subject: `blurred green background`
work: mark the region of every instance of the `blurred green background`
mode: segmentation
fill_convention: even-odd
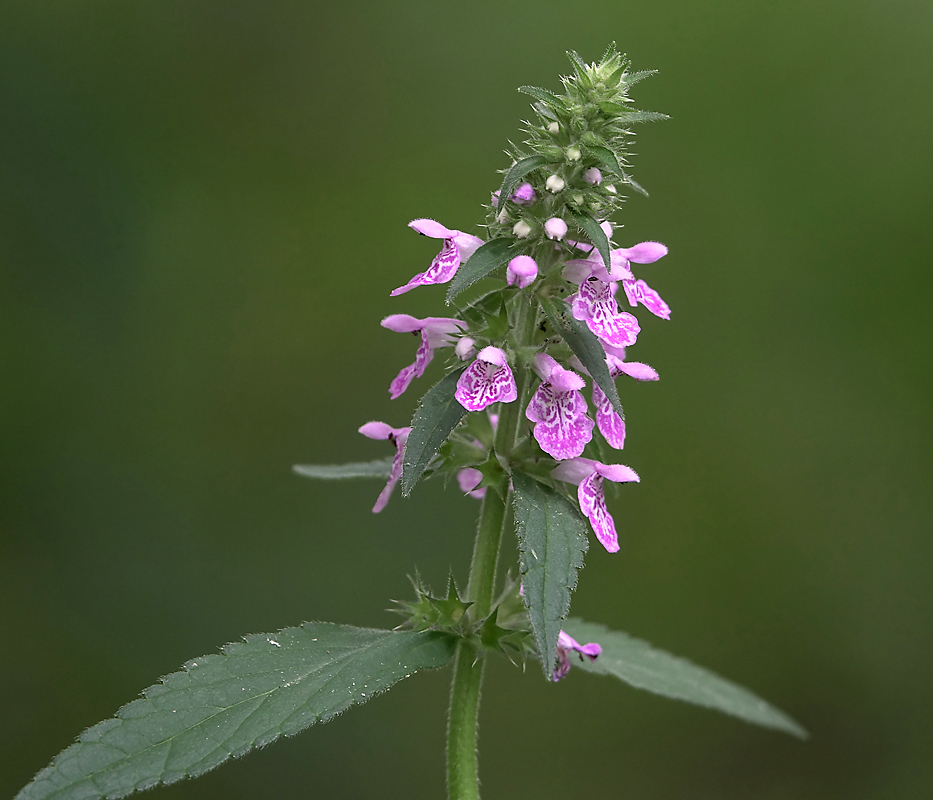
[[[356,3],[8,0],[0,11],[0,788],[10,797],[78,733],[187,660],[241,636],[315,619],[389,627],[388,598],[407,597],[413,569],[439,588],[449,568],[465,579],[476,504],[432,482],[372,517],[378,483],[318,485],[290,474],[292,463],[371,459],[389,452],[354,431],[370,418],[403,426],[440,367],[392,404],[387,383],[413,357],[413,341],[378,327],[386,313],[444,314],[441,288],[389,299],[388,292],[425,268],[436,249],[405,226],[422,215],[473,233],[528,108],[520,83],[558,89],[567,47],[594,61],[613,38],[639,68],[661,73],[633,90],[638,107],[670,113],[672,121],[640,127],[634,173],[652,198],[633,197],[623,212],[620,245],[658,238],[672,254],[642,273],[674,308],[669,324],[641,314],[644,332],[633,355],[660,370],[660,384],[620,384],[630,425],[625,461],[643,476],[613,504],[624,542],[617,557],[592,546],[573,612],[638,635],[745,684],[797,717],[813,734],[808,744],[579,673],[556,686],[497,661],[489,671],[481,719],[483,797],[770,798],[926,798],[933,794],[931,383],[933,6],[928,2],[598,2]],[[410,679],[370,705],[194,781],[156,790],[167,798],[442,797],[447,672]]]

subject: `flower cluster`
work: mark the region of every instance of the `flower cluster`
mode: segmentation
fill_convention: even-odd
[[[381,321],[386,329],[419,337],[414,362],[401,370],[388,386],[391,399],[399,398],[432,361],[436,349],[449,348],[448,372],[458,371],[454,396],[466,418],[451,435],[465,446],[440,449],[429,470],[456,475],[461,492],[480,499],[491,482],[483,465],[495,461],[505,476],[518,469],[576,498],[579,508],[607,552],[620,550],[616,524],[607,509],[603,484],[639,482],[639,476],[627,465],[603,462],[607,453],[624,448],[626,429],[614,380],[622,374],[637,381],[657,381],[658,373],[646,364],[626,359],[643,330],[633,311],[641,306],[659,319],[670,319],[670,307],[632,268],[655,263],[669,252],[663,244],[647,240],[628,247],[613,247],[614,229],[608,220],[623,199],[619,188],[626,185],[642,191],[626,172],[631,123],[664,117],[633,109],[626,90],[646,73],[629,73],[627,61],[612,49],[598,64],[587,65],[574,57],[574,75],[564,79],[564,95],[524,86],[535,99],[536,124],[528,124],[526,146],[512,150],[513,162],[491,200],[484,239],[427,219],[413,220],[410,228],[442,243],[427,269],[390,293],[393,297],[423,286],[450,284],[462,269],[468,276],[451,285],[448,301],[481,278],[500,282],[449,317],[418,318],[396,313]],[[390,477],[373,510],[381,511],[402,473],[406,443],[411,429],[372,422],[359,429],[363,435],[392,441],[397,446]],[[579,645],[563,633],[554,680],[566,674],[570,651],[595,659],[600,645]],[[472,434],[470,419],[478,414],[488,421],[491,414],[512,420],[482,442]],[[620,309],[620,285],[630,311]]]

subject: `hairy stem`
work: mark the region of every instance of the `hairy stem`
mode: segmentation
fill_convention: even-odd
[[[449,800],[479,800],[479,787],[477,765],[477,727],[484,659],[473,643],[465,639],[459,643],[456,653],[448,716],[447,771]],[[469,612],[475,621],[481,621],[490,614],[494,598],[500,542],[511,492],[505,479],[500,487],[488,487],[482,503],[466,597],[473,603]],[[521,401],[528,378],[526,368],[518,371],[519,402],[500,405],[495,444],[496,455],[507,460],[518,439],[524,405]],[[535,307],[530,298],[523,298],[515,324],[516,343],[520,345],[531,341],[535,320]]]

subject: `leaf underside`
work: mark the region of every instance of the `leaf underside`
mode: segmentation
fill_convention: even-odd
[[[402,494],[408,496],[434,458],[442,445],[466,413],[466,409],[455,398],[457,382],[465,367],[452,371],[426,393],[414,415],[405,451],[401,484]]]
[[[755,724],[785,732],[803,739],[808,737],[806,731],[790,717],[744,688],[722,678],[710,671],[621,632],[611,631],[601,624],[589,623],[579,619],[567,619],[564,630],[581,643],[598,642],[603,651],[595,661],[571,659],[572,664],[588,672],[614,676],[636,688],[717,710]]]
[[[558,634],[570,607],[570,593],[576,587],[578,569],[582,568],[584,554],[588,547],[585,521],[574,506],[564,497],[517,470],[512,476],[514,491],[514,513],[520,554],[523,594],[546,675],[550,681],[555,667]]]
[[[361,478],[386,478],[390,476],[393,459],[389,458],[365,462],[359,462],[336,465],[293,465],[293,472],[308,478],[330,480],[337,480]]]
[[[446,300],[447,304],[451,303],[454,298],[474,283],[487,276],[512,258],[521,253],[524,248],[521,243],[516,244],[514,239],[510,237],[500,237],[489,241],[475,251],[471,257],[463,264],[459,268],[448,289]]]
[[[269,634],[252,635],[224,647],[221,653],[194,659],[143,692],[143,696],[120,709],[115,716],[86,730],[73,745],[64,750],[17,795],[16,800],[93,800],[122,797],[132,792],[202,774],[229,759],[270,743],[282,735],[291,736],[317,722],[326,722],[354,704],[361,704],[417,670],[443,666],[452,657],[455,640],[437,632],[387,631],[315,622]]]
[[[605,362],[605,353],[597,337],[581,322],[572,318],[565,302],[552,298],[540,298],[540,303],[552,325],[579,359],[599,387],[609,400],[617,414],[624,420],[624,414],[615,383]]]

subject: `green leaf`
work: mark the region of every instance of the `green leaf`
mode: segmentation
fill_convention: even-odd
[[[650,76],[657,74],[658,70],[645,70],[634,72],[624,76],[622,80],[622,85],[626,88],[633,85]]]
[[[629,185],[634,189],[647,198],[649,196],[648,192],[629,175],[623,171],[622,175],[625,183]]]
[[[338,465],[293,465],[293,471],[298,474],[313,479],[335,480],[361,478],[386,478],[390,475],[393,458],[363,462],[349,463]]]
[[[532,86],[519,86],[518,91],[533,97],[549,108],[557,108],[563,110],[567,110],[563,99],[547,90]]]
[[[801,738],[807,738],[807,732],[790,717],[744,688],[724,679],[709,671],[621,632],[610,631],[605,626],[576,619],[568,619],[564,630],[580,643],[598,642],[603,651],[595,661],[571,659],[571,663],[589,672],[614,676],[637,688],[714,709],[740,718],[748,722],[788,733]]]
[[[584,214],[575,212],[572,217],[576,223],[581,229],[587,235],[602,257],[607,271],[611,271],[610,251],[608,238],[594,217],[588,214]]]
[[[308,623],[273,634],[250,635],[214,654],[194,659],[143,692],[142,697],[121,708],[114,717],[85,730],[76,743],[64,750],[18,794],[16,800],[93,800],[123,797],[131,792],[201,774],[234,757],[300,731],[317,722],[326,722],[353,705],[362,703],[418,670],[443,666],[452,656],[456,639],[436,632],[393,632],[322,623]]]
[[[624,113],[621,114],[618,121],[624,123],[631,123],[657,121],[663,121],[671,118],[667,115],[659,112],[643,111],[631,111],[623,109]]]
[[[541,305],[553,327],[558,332],[587,370],[595,382],[609,400],[617,414],[624,420],[624,414],[614,381],[605,362],[605,353],[599,341],[583,323],[575,319],[569,314],[565,303],[553,298],[540,298]]]
[[[512,476],[514,491],[514,513],[520,553],[520,566],[524,596],[535,637],[546,675],[550,681],[554,671],[558,638],[562,623],[570,609],[570,593],[576,586],[577,572],[583,565],[583,556],[588,547],[586,522],[574,506],[565,498],[524,473],[516,471]]]
[[[523,178],[532,171],[548,163],[548,159],[541,155],[533,155],[518,161],[509,168],[504,177],[499,190],[498,200],[500,209],[505,207],[505,203],[510,201],[511,194]]]
[[[599,146],[588,146],[587,150],[596,159],[601,167],[622,177],[625,173],[614,152],[605,147]]]
[[[487,276],[512,258],[521,253],[525,244],[516,242],[513,237],[498,237],[487,242],[477,249],[473,254],[458,270],[448,289],[446,300],[448,304],[461,292],[477,281]]]
[[[466,409],[454,398],[458,379],[466,367],[461,367],[446,376],[426,393],[414,415],[403,461],[403,472],[401,480],[402,494],[408,496],[434,458],[439,449],[466,413]]]

